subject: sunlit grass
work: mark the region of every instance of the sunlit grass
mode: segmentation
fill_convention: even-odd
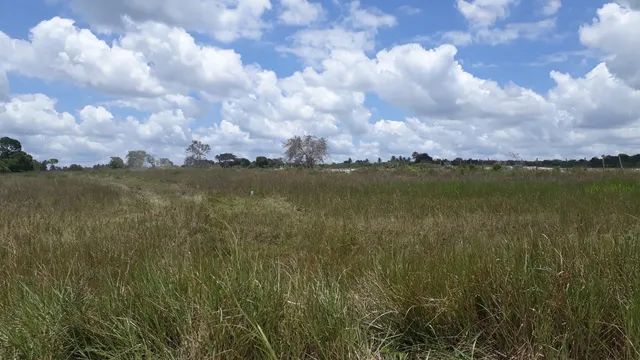
[[[210,170],[118,171],[0,176],[0,358],[40,359],[103,358],[234,359],[259,358],[355,358],[639,358],[640,351],[640,183],[633,174],[499,172],[476,170],[365,170],[345,175],[306,170]]]

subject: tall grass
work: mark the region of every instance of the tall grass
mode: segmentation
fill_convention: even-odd
[[[640,183],[634,174],[461,172],[447,171],[365,170],[350,174],[330,174],[317,171],[181,170],[133,172],[119,171],[2,176],[0,185],[0,358],[40,359],[248,359],[260,359],[553,358],[640,358]]]

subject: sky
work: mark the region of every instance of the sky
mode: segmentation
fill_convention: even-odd
[[[282,142],[296,134],[327,137],[331,161],[386,158],[418,151],[440,158],[544,159],[589,158],[603,154],[640,153],[640,0],[314,0],[0,0],[0,135],[20,139],[25,150],[39,159],[57,158],[63,164],[93,165],[138,149],[182,163],[185,147],[195,139],[211,145],[213,154],[229,152],[252,159],[259,155],[282,157]]]

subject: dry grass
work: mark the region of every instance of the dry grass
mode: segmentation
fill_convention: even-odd
[[[460,358],[640,358],[640,185],[635,174],[551,173],[429,170],[417,169],[365,170],[350,174],[323,173],[319,171],[181,170],[131,172],[127,171],[15,175],[0,178],[0,358],[38,359],[144,359],[350,358],[359,359]]]

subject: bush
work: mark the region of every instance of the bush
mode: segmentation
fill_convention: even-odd
[[[76,164],[75,164],[71,164],[67,169],[67,170],[72,171],[81,171],[85,169],[80,165]]]

